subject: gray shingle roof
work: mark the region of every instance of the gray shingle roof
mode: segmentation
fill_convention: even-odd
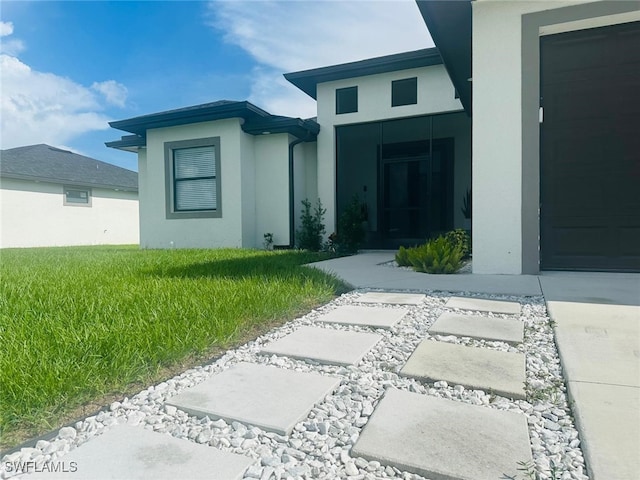
[[[35,145],[13,148],[0,151],[0,175],[4,177],[72,185],[91,186],[133,191],[138,191],[138,173],[101,161],[44,144]]]

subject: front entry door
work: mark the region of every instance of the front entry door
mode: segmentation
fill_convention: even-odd
[[[453,180],[453,139],[434,140],[433,148],[430,152],[426,142],[417,150],[415,144],[396,144],[383,151],[380,173],[381,192],[379,215],[383,246],[387,248],[396,248],[401,245],[407,246],[422,243],[427,239],[451,229],[453,222]],[[416,153],[411,156],[406,153]]]

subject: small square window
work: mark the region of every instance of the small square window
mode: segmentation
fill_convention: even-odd
[[[407,105],[417,104],[417,77],[392,81],[392,107]]]
[[[336,89],[336,114],[343,114],[357,112],[358,110],[358,90],[357,86],[345,88]]]
[[[91,206],[91,189],[86,189],[74,187],[64,187],[64,198],[63,205]]]

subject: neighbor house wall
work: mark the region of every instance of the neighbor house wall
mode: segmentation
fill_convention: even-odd
[[[472,2],[473,102],[473,268],[475,273],[497,273],[506,274],[539,273],[539,126],[538,119],[539,97],[539,35],[618,23],[639,19],[637,2],[577,1],[492,1],[478,0]]]
[[[317,170],[318,194],[327,210],[326,218],[327,232],[335,231],[336,219],[336,177],[335,126],[437,113],[462,111],[461,103],[455,97],[455,91],[443,65],[431,66],[347,79],[317,84],[318,123],[322,126],[317,141]],[[418,77],[418,95],[417,104],[391,107],[391,81],[413,77]],[[335,111],[335,89],[358,86],[358,112],[337,115]]]
[[[8,178],[0,178],[0,248],[89,245],[110,244],[137,244],[139,240],[138,213],[138,194],[134,192],[126,192],[109,189],[91,187],[91,205],[64,205],[64,186],[59,184],[21,180]]]
[[[240,119],[227,119],[215,121],[147,130],[147,143],[146,154],[139,155],[140,177],[145,179],[140,190],[141,214],[141,248],[198,248],[243,247],[243,230],[251,232],[251,227],[243,219],[243,210],[250,201],[250,195],[243,198],[243,168],[246,176],[250,172],[252,159],[245,133],[241,130]],[[165,143],[179,141],[219,137],[220,145],[221,218],[167,218],[166,206],[165,155]],[[250,184],[253,179],[247,178],[244,185]]]

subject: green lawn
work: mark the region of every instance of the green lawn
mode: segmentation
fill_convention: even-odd
[[[300,265],[323,258],[319,254],[291,251],[269,252],[246,250],[140,250],[136,247],[73,247],[69,248],[13,249],[0,251],[0,437],[4,447],[59,425],[60,421],[84,404],[88,404],[111,394],[121,394],[142,383],[157,381],[172,368],[203,360],[214,352],[227,348],[329,300],[346,288],[335,278]]]

